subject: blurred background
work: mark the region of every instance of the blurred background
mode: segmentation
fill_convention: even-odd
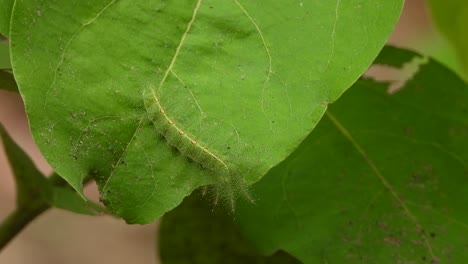
[[[108,216],[84,216],[56,209],[52,209],[40,216],[12,241],[0,254],[0,264],[48,264],[52,263],[71,264],[85,263],[92,264],[111,263],[115,264],[138,263],[155,264],[159,263],[156,248],[155,235],[157,231],[157,223],[144,226],[134,225],[127,225],[124,221]],[[389,43],[397,46],[409,48],[424,54],[432,55],[445,64],[456,69],[455,56],[449,46],[436,31],[430,19],[429,11],[424,0],[407,0],[404,10],[396,29],[390,38]],[[50,174],[52,170],[40,153],[33,141],[29,131],[22,101],[18,94],[0,90],[0,121],[6,128],[15,141],[29,154],[39,169],[45,174]],[[6,217],[15,207],[15,187],[12,174],[0,141],[0,221]],[[94,199],[98,199],[97,189],[95,185],[86,186],[85,193]],[[373,70],[371,74],[381,74],[378,70]],[[391,72],[387,77],[392,78]]]

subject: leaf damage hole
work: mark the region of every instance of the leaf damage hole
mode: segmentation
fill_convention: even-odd
[[[363,76],[380,82],[389,82],[390,84],[387,91],[389,94],[393,94],[404,88],[407,83],[413,79],[416,74],[420,71],[421,67],[429,62],[429,58],[426,56],[422,57],[418,56],[414,56],[412,59],[403,64],[403,67],[399,68],[393,66],[381,64],[372,64]]]

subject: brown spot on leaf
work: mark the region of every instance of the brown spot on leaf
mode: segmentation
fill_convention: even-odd
[[[399,239],[395,237],[392,236],[384,238],[384,242],[385,242],[390,245],[396,247],[400,247],[400,239]]]
[[[382,231],[387,231],[388,229],[388,224],[384,222],[379,222],[378,225]]]
[[[409,137],[411,137],[413,134],[413,129],[410,127],[406,127],[405,130],[405,135]]]

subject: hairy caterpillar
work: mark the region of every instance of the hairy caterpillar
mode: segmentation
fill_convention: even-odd
[[[161,103],[159,98],[154,91],[151,91],[150,97],[146,101],[145,106],[150,119],[154,125],[156,130],[166,141],[168,145],[176,149],[179,153],[195,163],[205,170],[214,177],[213,189],[215,193],[215,204],[217,204],[220,196],[234,211],[237,197],[240,194],[253,203],[253,200],[247,190],[247,187],[240,174],[237,170],[228,165],[220,155],[210,149],[205,145],[197,140],[195,136],[186,131],[179,126],[165,109]]]

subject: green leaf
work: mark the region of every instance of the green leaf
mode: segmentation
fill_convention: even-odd
[[[14,0],[0,0],[0,34],[7,37],[9,36],[11,15],[14,2]]]
[[[0,69],[11,69],[11,64],[10,60],[9,47],[8,43],[3,42],[0,38]]]
[[[57,175],[49,176],[49,180],[39,171],[29,157],[11,138],[0,123],[0,134],[6,153],[14,174],[16,183],[17,203],[17,208],[32,207],[41,203],[44,206],[50,206],[59,208],[77,213],[91,215],[103,212],[103,210],[100,206],[82,199],[76,191],[72,190],[68,184],[64,184],[63,180],[56,180]]]
[[[212,183],[214,195],[233,207],[237,196],[248,197],[246,186],[260,179],[268,170],[288,156],[315,126],[324,113],[327,104],[337,99],[368,66],[386,41],[400,13],[403,0],[382,0],[367,2],[359,0],[324,2],[247,1],[239,0],[217,1],[212,0],[156,1],[49,1],[39,4],[34,0],[18,0],[14,8],[10,36],[14,72],[25,102],[32,132],[41,150],[50,163],[77,191],[81,192],[82,180],[89,174],[97,179],[102,199],[110,211],[122,217],[129,223],[147,223],[176,206],[197,187]]]
[[[226,214],[226,212],[218,207],[215,211],[212,205],[202,198],[199,192],[194,192],[191,196],[187,197],[179,206],[164,216],[158,232],[159,238],[158,242],[162,263],[167,264],[189,264],[245,263],[280,263],[284,264],[291,263],[301,263],[284,252],[276,252],[273,256],[266,257],[259,255],[251,244],[242,237],[231,215]]]
[[[43,203],[46,201],[50,200],[51,194],[48,181],[36,167],[29,157],[23,151],[11,138],[0,123],[0,135],[15,178],[16,183],[17,203],[17,207],[28,207],[30,202],[39,203]]]
[[[10,59],[9,48],[8,44],[2,41],[0,35],[0,89],[17,92],[18,88],[12,72],[11,71],[11,64]],[[0,1],[0,11],[1,9],[1,0]]]
[[[387,92],[387,84],[377,83],[371,80],[360,80],[335,104],[330,107],[325,117],[300,147],[284,162],[273,170],[252,188],[257,200],[257,206],[241,206],[237,218],[245,235],[264,253],[282,249],[308,263],[464,263],[468,258],[468,253],[465,249],[468,242],[467,222],[468,156],[468,86],[454,74],[431,59],[401,90],[392,95]],[[394,53],[394,58],[404,58],[406,51]]]
[[[373,63],[375,65],[384,65],[391,66],[397,68],[401,68],[407,63],[411,62],[416,57],[423,57],[421,55],[409,50],[400,49],[400,48],[392,46],[386,46],[381,51]]]
[[[3,42],[0,37],[0,89],[16,92],[18,91],[18,88],[12,72],[11,71],[11,63],[8,43]],[[1,9],[1,0],[0,1],[0,11]]]
[[[105,209],[101,206],[90,201],[84,200],[76,191],[69,188],[59,187],[53,187],[52,192],[53,190],[53,195],[51,200],[49,201],[51,206],[69,211],[80,214],[89,215],[96,215],[100,213],[104,213]]]
[[[0,68],[0,89],[10,91],[17,92],[18,90],[18,88],[15,80],[12,73],[8,72],[9,71],[1,70]]]
[[[468,77],[468,34],[466,34],[466,28],[468,24],[468,2],[465,0],[430,0],[428,2],[432,12],[432,16],[441,33],[450,41],[457,53],[465,74]]]

